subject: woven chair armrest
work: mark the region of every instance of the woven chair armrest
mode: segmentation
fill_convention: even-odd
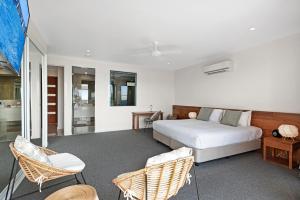
[[[39,147],[39,149],[45,153],[47,155],[53,155],[58,153],[50,149],[43,147]]]
[[[20,156],[19,158],[19,162],[22,167],[23,162],[25,165],[33,167],[36,169],[40,172],[42,173],[44,172],[48,174],[53,174],[70,175],[80,173],[80,171],[66,170],[67,169],[58,168],[54,166],[32,159],[29,158],[24,156]]]
[[[146,185],[145,177],[146,179],[145,173],[145,169],[143,169],[133,172],[126,173],[119,176],[113,180],[113,183],[123,191],[125,195],[130,193],[131,194],[133,199],[144,199],[145,191],[145,183]]]
[[[131,178],[144,177],[145,175],[145,169],[141,169],[133,172],[124,173],[120,175],[114,179],[113,180],[112,182],[117,185],[118,183],[128,180],[133,179]]]

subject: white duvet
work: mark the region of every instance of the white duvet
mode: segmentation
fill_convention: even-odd
[[[188,119],[184,120],[161,120],[153,122],[153,129],[160,133],[181,143],[190,147],[201,149],[222,146],[249,141],[261,138],[262,134],[262,130],[259,128],[251,126],[247,127],[234,127],[213,122],[202,121],[195,119]]]

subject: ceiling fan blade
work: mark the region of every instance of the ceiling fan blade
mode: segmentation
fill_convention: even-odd
[[[161,51],[162,55],[179,54],[183,53],[182,52],[182,51],[178,49],[174,49],[172,50],[165,50]]]
[[[159,45],[159,49],[163,51],[167,50],[171,50],[178,49],[178,46],[177,45],[173,45],[165,44],[167,45],[161,44]]]
[[[150,47],[145,47],[147,48],[133,49],[126,52],[126,53],[131,56],[147,55],[150,55],[152,51],[152,48]]]

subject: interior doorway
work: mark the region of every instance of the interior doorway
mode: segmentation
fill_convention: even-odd
[[[48,77],[48,133],[49,135],[53,134],[57,134],[57,77],[49,76]]]
[[[72,71],[73,73],[72,79],[73,83],[73,117],[72,130],[73,134],[77,134],[94,133],[95,131],[95,68],[89,68],[73,67]]]
[[[64,81],[63,72],[63,67],[53,66],[48,66],[48,86],[47,84],[48,90],[48,135],[51,136],[59,136],[63,135],[63,118],[64,112],[63,114],[64,94],[64,87],[63,83]]]

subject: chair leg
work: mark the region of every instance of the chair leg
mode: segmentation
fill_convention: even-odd
[[[200,200],[199,197],[198,185],[196,176],[195,169],[197,167],[193,166],[193,169],[195,182],[197,194],[197,199]]]
[[[149,127],[147,128],[151,128],[153,126],[153,122],[149,122]]]
[[[44,187],[41,189],[44,191],[47,189],[58,186],[59,185],[69,182],[74,180],[74,178],[73,178],[57,183]],[[40,189],[32,191],[31,192],[25,193],[21,195],[14,197],[14,199],[20,199],[26,196],[31,195],[40,191],[38,190]]]
[[[77,184],[81,184],[81,183],[78,178],[76,174],[74,175],[76,180]]]
[[[148,178],[146,173],[145,175],[145,200],[149,199],[148,198]]]
[[[9,180],[6,193],[5,200],[7,200],[8,195],[10,188],[11,183],[13,175],[14,167],[15,167],[15,163],[16,159],[14,157],[13,162],[13,163],[11,171]]]
[[[121,190],[119,191],[118,200],[120,200],[121,194]]]
[[[83,177],[83,172],[81,172],[81,176],[84,182],[84,184],[87,184],[84,176]]]
[[[14,176],[12,184],[12,188],[10,190],[10,195],[9,199],[11,200],[13,195],[14,187],[15,182],[18,168],[16,165],[14,172],[15,170],[14,175]]]

